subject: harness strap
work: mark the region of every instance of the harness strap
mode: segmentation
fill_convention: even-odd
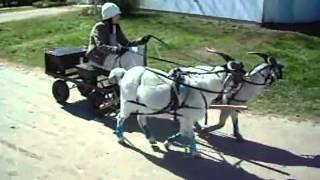
[[[259,86],[265,86],[267,85],[267,81],[270,80],[271,75],[269,73],[267,77],[260,72],[258,72],[264,79],[264,83],[254,83],[256,82],[249,81],[242,77],[242,81],[243,81],[249,84]],[[268,65],[267,66],[263,68],[260,70],[258,71],[261,71],[271,67],[272,66]],[[256,65],[249,73],[250,74],[254,69],[260,65],[260,64]]]
[[[259,86],[263,86],[267,85],[266,82],[268,79],[269,78],[266,78],[264,83],[257,83],[250,81],[249,81],[244,78],[242,78],[242,82],[243,81],[249,84]]]
[[[137,101],[129,100],[127,102],[131,103],[145,107],[148,107],[146,105]]]
[[[184,108],[191,109],[201,109],[200,107],[196,107],[190,106],[186,104],[186,100],[187,100],[189,95],[189,91],[187,91],[187,94],[180,106],[179,99],[179,98],[177,90],[174,83],[173,85],[172,83],[171,90],[171,96],[170,101],[167,106],[155,112],[151,113],[141,113],[137,112],[131,114],[136,115],[154,115],[167,113],[175,116],[175,118],[178,116],[182,116],[181,114],[177,113],[177,110]],[[207,91],[212,92],[217,93],[214,91],[212,91],[200,88],[194,87],[181,82],[177,82],[180,83],[180,84],[194,89],[199,90],[205,104],[205,109],[208,109],[208,103],[202,91],[209,92]],[[126,101],[130,103],[131,103],[145,107],[148,105],[138,102],[139,98],[137,97],[136,101],[130,100]],[[147,68],[145,69],[156,74],[174,81],[174,79],[172,79],[160,73],[154,71],[150,69]],[[208,118],[207,111],[205,113],[205,124],[207,125]]]
[[[164,62],[176,65],[182,67],[186,67],[186,65],[181,64],[173,62],[174,61],[167,60],[165,59],[152,56],[146,56],[149,58],[155,60]],[[211,72],[205,69],[197,67],[192,67],[199,70],[207,71],[204,73],[188,72],[188,74],[217,74],[221,72],[227,72],[224,70],[213,72]],[[143,56],[142,55],[138,53],[134,53],[139,55]]]
[[[205,125],[209,124],[208,123],[208,115],[207,111],[208,107],[208,103],[203,93],[201,91],[200,93],[201,95],[205,104]]]
[[[181,114],[177,113],[177,110],[182,108],[195,109],[201,109],[197,107],[193,107],[185,104],[186,99],[187,100],[189,94],[189,90],[186,97],[182,103],[183,104],[179,105],[179,98],[173,83],[173,85],[171,87],[171,96],[170,101],[168,104],[168,105],[161,109],[152,113],[140,113],[138,112],[134,113],[131,114],[135,115],[154,115],[167,113],[168,114],[175,116],[175,118],[178,116],[182,116]],[[140,106],[147,107],[147,105],[139,102],[137,97],[137,101],[129,100],[127,102],[135,104]]]
[[[173,101],[171,100],[168,104],[168,105],[161,109],[157,111],[150,113],[138,113],[140,112],[130,113],[133,115],[155,115],[167,113],[168,114],[176,116],[182,116],[182,115],[177,113],[176,111],[172,112],[170,109],[171,106],[173,106]],[[130,100],[126,101],[130,103],[131,103],[145,107],[147,107],[147,105],[145,105],[145,104]]]
[[[138,115],[154,115],[161,114],[165,113],[173,115],[176,117],[177,116],[183,116],[179,114],[175,111],[179,108],[179,101],[178,96],[174,89],[174,83],[171,87],[170,97],[171,97],[169,102],[168,105],[161,109],[152,113],[138,113],[140,112],[133,113],[131,114]],[[147,107],[147,105],[139,102],[139,97],[137,97],[136,100],[137,101],[129,100],[127,102],[131,103],[145,107]],[[141,83],[141,77],[140,79],[140,85]],[[173,113],[172,111],[173,109]]]
[[[215,94],[225,94],[229,92],[219,91],[214,91],[201,88],[189,85],[182,82],[175,82],[181,84],[187,87],[201,91],[208,93]],[[148,68],[145,69],[147,70],[163,77],[169,79],[169,80],[174,81],[174,79],[166,76],[166,75],[160,73],[152,70]]]
[[[242,103],[246,103],[248,101],[246,100],[241,100],[235,99],[235,97],[239,92],[241,89],[243,85],[243,83],[239,83],[241,84],[237,86],[241,86],[237,89],[237,91],[233,93],[229,99],[228,98],[227,104],[230,104],[231,101],[234,101]]]
[[[173,62],[173,61],[162,58],[160,58],[153,56],[146,56],[143,54],[141,54],[137,52],[130,52],[136,54],[140,56],[146,57],[151,59],[164,62],[176,65],[181,67],[185,67],[187,66],[179,63]],[[205,73],[187,72],[190,74],[217,74],[217,75],[222,72],[227,72],[224,70],[213,72],[211,72],[205,69],[197,67],[193,67],[196,69],[206,71]],[[123,55],[118,55],[116,59],[121,58],[119,57]]]

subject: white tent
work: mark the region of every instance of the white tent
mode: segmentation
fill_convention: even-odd
[[[291,23],[312,22],[320,20],[320,0],[246,0],[141,0],[141,8],[155,10],[175,12],[209,16],[221,18],[225,18],[246,21],[250,21],[260,23]]]

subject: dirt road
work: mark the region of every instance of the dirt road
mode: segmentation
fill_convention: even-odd
[[[0,180],[15,179],[27,180],[36,179],[81,179],[85,180],[104,179],[219,179],[296,179],[317,180],[320,176],[320,126],[309,123],[303,123],[291,122],[284,118],[272,116],[257,116],[247,112],[240,115],[240,123],[242,132],[247,141],[239,144],[229,135],[232,131],[231,122],[223,129],[207,138],[197,138],[203,159],[191,159],[184,156],[184,150],[178,147],[168,152],[164,149],[163,142],[166,137],[175,131],[175,127],[170,120],[162,119],[150,119],[151,129],[157,138],[160,151],[156,152],[151,148],[141,132],[135,120],[127,120],[125,136],[136,146],[129,148],[119,145],[113,132],[115,121],[109,117],[97,119],[86,102],[75,89],[71,91],[70,104],[63,107],[55,102],[51,94],[51,86],[53,81],[38,69],[23,69],[5,64],[0,64]],[[210,123],[216,123],[217,113],[210,110]]]
[[[42,8],[30,10],[21,11],[13,12],[1,13],[0,16],[0,23],[19,20],[32,18],[44,16],[57,15],[62,13],[75,11],[82,7],[86,7],[84,6],[65,6],[63,7],[58,7],[46,8]]]

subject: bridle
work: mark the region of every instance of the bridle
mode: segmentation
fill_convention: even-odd
[[[242,77],[242,81],[252,85],[259,86],[265,86],[270,85],[274,82],[274,78],[273,80],[271,69],[272,71],[272,66],[270,65],[268,65],[258,71],[257,74],[264,78],[264,82],[262,83],[257,83],[246,79],[246,77],[247,77],[249,76],[244,76]],[[268,69],[270,70],[268,74],[266,75],[261,72],[267,69]],[[256,66],[257,67],[262,64],[258,64],[260,65]],[[249,71],[252,72],[252,71],[253,70]],[[253,69],[255,69],[254,67]]]

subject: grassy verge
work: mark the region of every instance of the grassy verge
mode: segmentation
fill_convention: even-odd
[[[273,113],[294,116],[301,120],[310,117],[319,121],[320,111],[320,82],[318,78],[320,74],[320,38],[291,32],[283,32],[267,30],[253,25],[241,25],[223,21],[205,20],[176,15],[144,14],[122,18],[122,27],[129,38],[133,39],[146,34],[153,34],[162,38],[172,46],[168,49],[153,41],[149,47],[149,54],[175,59],[180,63],[191,65],[207,63],[212,64],[222,64],[223,62],[220,58],[206,53],[203,48],[207,46],[225,51],[244,62],[248,70],[254,65],[261,61],[255,57],[247,55],[247,51],[263,51],[274,55],[286,66],[285,73],[285,80],[263,93],[251,103],[252,110],[264,113]],[[86,46],[88,41],[88,35],[92,26],[97,18],[73,13],[56,17],[36,19],[5,23],[0,26],[0,56],[10,60],[32,66],[43,66],[43,53],[46,48],[69,46]],[[174,66],[167,64],[150,60],[149,65],[166,70]],[[188,55],[194,56],[201,61],[189,57]]]
[[[25,11],[35,9],[34,7],[30,6],[26,6],[24,7],[14,7],[10,8],[0,9],[0,14],[3,13],[14,12]]]

